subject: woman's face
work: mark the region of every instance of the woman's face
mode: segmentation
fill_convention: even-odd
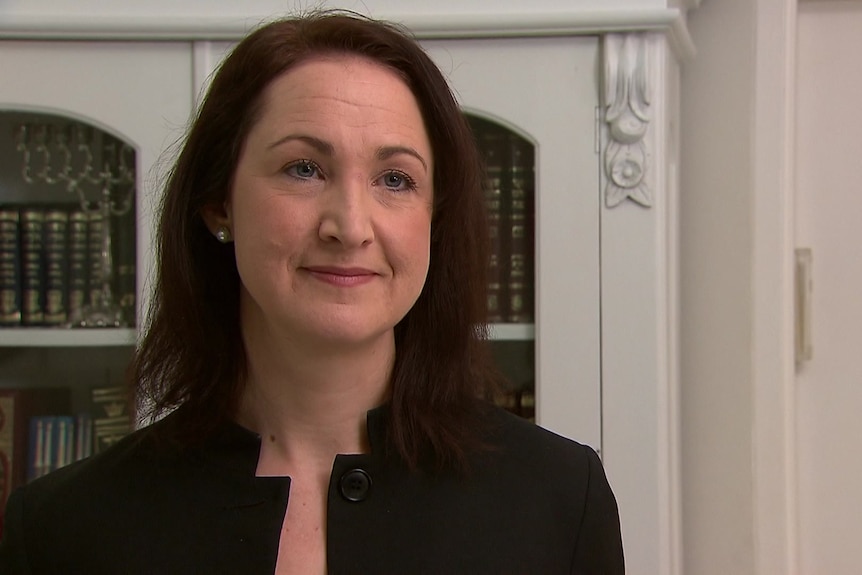
[[[240,307],[243,329],[262,328],[268,333],[309,343],[349,345],[391,336],[391,330],[406,314],[420,294],[428,272],[433,191],[431,147],[417,103],[409,88],[394,72],[370,60],[350,55],[314,58],[295,67],[276,79],[263,94],[261,113],[243,145],[224,216],[234,238],[237,265],[242,284]]]

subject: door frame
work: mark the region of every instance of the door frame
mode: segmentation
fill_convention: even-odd
[[[753,222],[753,314],[752,319],[753,351],[753,447],[752,462],[753,480],[755,573],[796,573],[798,568],[795,429],[796,423],[794,335],[794,272],[793,255],[795,244],[794,223],[795,87],[797,0],[765,1],[756,2],[756,30],[770,30],[756,35],[756,70],[754,107]]]

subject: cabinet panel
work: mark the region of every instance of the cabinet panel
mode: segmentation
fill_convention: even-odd
[[[599,159],[596,149],[596,108],[598,104],[598,39],[594,37],[427,40],[422,42],[449,80],[465,112],[503,124],[535,145],[535,338],[536,420],[540,425],[600,449],[601,443],[600,304],[599,263]]]

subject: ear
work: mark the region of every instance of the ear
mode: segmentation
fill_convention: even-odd
[[[200,214],[208,230],[215,236],[220,228],[226,228],[230,231],[232,231],[231,219],[229,210],[226,204],[207,204],[200,210]]]

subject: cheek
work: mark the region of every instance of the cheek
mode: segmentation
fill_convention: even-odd
[[[421,279],[423,284],[430,264],[430,216],[424,216],[413,219],[396,240],[400,247],[399,252],[411,269],[411,274],[415,276],[417,280]]]
[[[300,214],[293,210],[271,205],[264,209],[236,212],[233,224],[236,255],[239,265],[253,264],[262,268],[283,267],[283,259],[291,254],[302,241],[303,234],[307,231]]]

